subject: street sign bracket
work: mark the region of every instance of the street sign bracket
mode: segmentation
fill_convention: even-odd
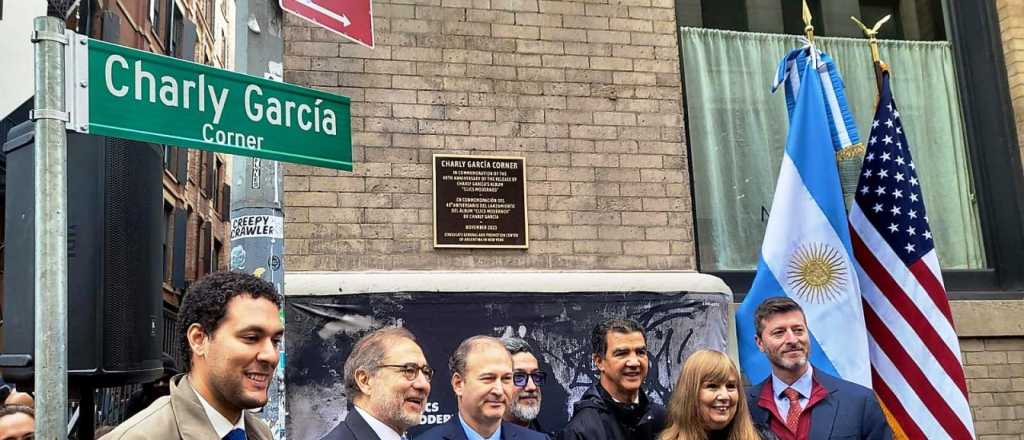
[[[33,43],[43,41],[53,41],[65,45],[68,43],[68,38],[67,34],[48,31],[36,30],[32,32],[31,40]]]
[[[69,118],[68,112],[50,109],[33,109],[29,111],[29,120],[36,121],[40,119],[52,119],[67,122]]]
[[[66,120],[66,129],[82,133],[89,133],[89,106],[88,55],[87,37],[67,29],[66,33],[69,43],[65,48],[65,107],[70,115],[70,119]]]

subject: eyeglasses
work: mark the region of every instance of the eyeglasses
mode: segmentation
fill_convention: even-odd
[[[546,382],[547,373],[543,371],[536,371],[532,373],[518,372],[513,373],[513,384],[517,387],[521,388],[526,386],[529,379],[532,379],[535,385],[540,386]]]
[[[395,368],[399,370],[408,381],[415,381],[419,372],[422,372],[425,379],[429,382],[434,374],[434,369],[427,365],[420,365],[413,363],[409,363],[405,364],[395,364],[379,365],[379,367]]]

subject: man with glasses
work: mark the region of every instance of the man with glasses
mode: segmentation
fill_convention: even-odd
[[[431,387],[430,383],[434,370],[427,365],[425,357],[415,338],[408,330],[398,327],[388,327],[367,334],[356,343],[344,366],[344,380],[346,392],[354,406],[343,421],[321,440],[406,440],[405,434],[408,429],[419,424],[426,405]]]
[[[527,341],[516,337],[506,337],[501,339],[513,359],[513,387],[509,393],[509,406],[504,416],[504,420],[545,434],[552,435],[541,428],[538,421],[538,416],[541,410],[542,396],[541,387],[546,381],[547,373],[540,370],[538,360],[532,352],[532,348]]]
[[[500,339],[488,336],[473,336],[463,341],[449,358],[449,368],[452,374],[451,383],[458,402],[458,416],[422,434],[416,440],[549,440],[545,435],[502,420],[508,406],[509,392],[513,382],[513,370],[512,357]]]

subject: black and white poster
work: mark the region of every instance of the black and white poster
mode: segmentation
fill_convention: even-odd
[[[541,423],[546,429],[559,430],[570,418],[572,405],[597,378],[591,359],[590,332],[597,323],[611,317],[631,317],[646,327],[650,362],[646,388],[653,402],[666,402],[683,362],[691,352],[701,348],[726,349],[729,295],[710,293],[512,293],[453,293],[407,292],[318,296],[288,296],[286,302],[286,366],[287,428],[290,440],[316,440],[345,418],[348,402],[344,389],[342,367],[356,340],[373,329],[393,325],[403,325],[417,337],[430,365],[436,370],[422,424],[410,431],[413,436],[458,414],[446,361],[461,340],[476,334],[522,337],[532,345],[541,367],[550,376],[543,388]]]

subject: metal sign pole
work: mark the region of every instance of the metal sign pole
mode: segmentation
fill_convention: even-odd
[[[66,126],[64,52],[68,39],[63,21],[55,17],[38,17],[34,19],[35,83],[34,109],[30,118],[35,121],[34,160],[34,198],[35,270],[34,289],[35,311],[35,346],[34,373],[36,438],[48,440],[67,439],[68,390],[67,371],[67,194],[66,171]]]

